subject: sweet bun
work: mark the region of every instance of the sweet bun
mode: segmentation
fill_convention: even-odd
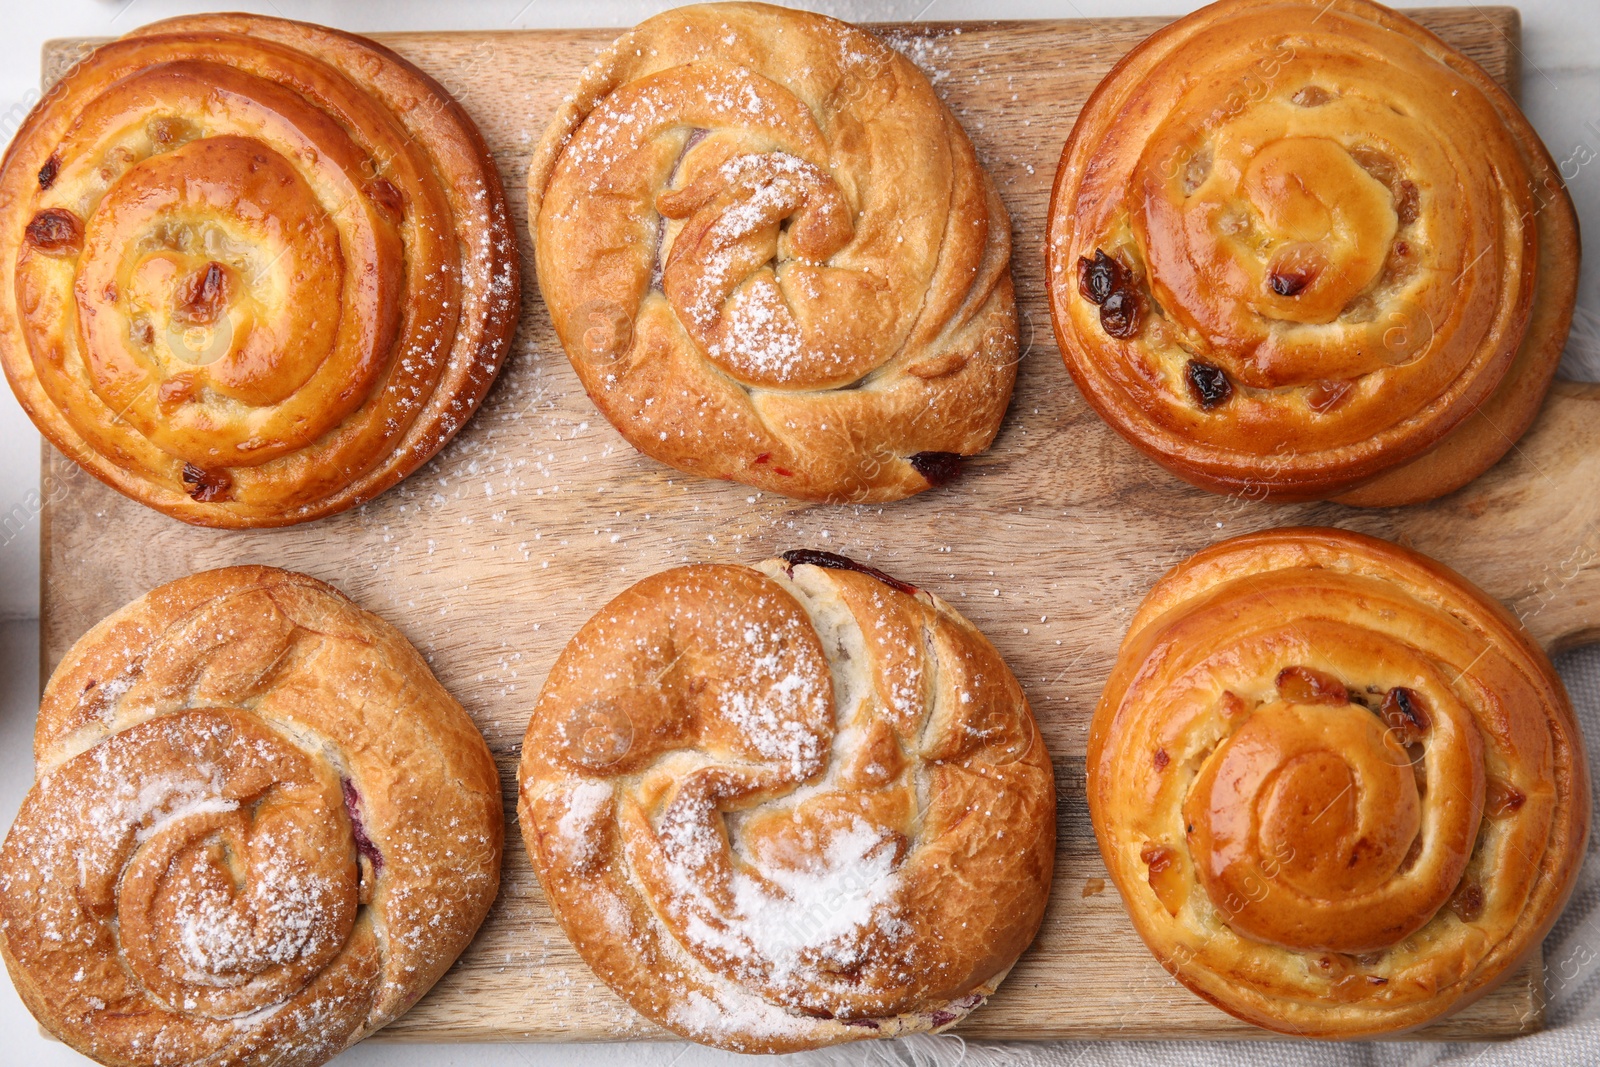
[[[961,126],[915,65],[869,33],[825,16],[754,3],[721,3],[674,9],[638,25],[595,61],[551,123],[529,167],[529,210],[539,283],[556,332],[587,392],[607,419],[642,453],[679,469],[808,500],[882,502],[912,495],[955,476],[962,457],[982,452],[995,437],[1011,395],[1018,353],[1007,213]]]
[[[942,600],[840,557],[799,551],[756,566],[685,566],[647,578],[621,594],[577,632],[548,676],[527,731],[519,774],[519,813],[525,844],[558,922],[594,972],[649,1019],[696,1041],[742,1052],[788,1052],[854,1040],[939,1030],[960,1020],[994,991],[1039,928],[1051,881],[1056,829],[1052,767],[1022,689],[990,643]]]
[[[1332,529],[1282,529],[1235,538],[1197,554],[1158,582],[1136,614],[1092,722],[1088,755],[1088,804],[1103,857],[1137,931],[1163,966],[1193,991],[1235,1016],[1281,1033],[1326,1039],[1375,1037],[1419,1026],[1472,1002],[1511,973],[1541,941],[1562,909],[1585,857],[1591,789],[1583,741],[1565,690],[1550,663],[1509,613],[1459,576],[1434,561],[1373,538]]]
[[[437,83],[397,55],[366,39],[315,26],[250,15],[202,15],[159,22],[97,49],[65,75],[24,121],[0,166],[0,360],[16,395],[42,433],[70,459],[123,494],[185,522],[231,528],[288,525],[335,513],[376,496],[428,460],[464,425],[491,384],[506,353],[520,307],[519,261],[500,180],[475,125]]]
[[[1224,0],[1177,21],[1140,44],[1115,67],[1085,104],[1062,154],[1050,207],[1046,270],[1053,323],[1068,368],[1088,402],[1128,441],[1184,479],[1214,491],[1275,500],[1337,499],[1364,506],[1428,500],[1464,485],[1497,461],[1532,423],[1560,359],[1576,296],[1579,253],[1575,214],[1555,164],[1515,103],[1478,66],[1405,17],[1366,0]]]
[[[209,571],[162,586],[99,623],[68,652],[44,691],[35,738],[36,781],[0,849],[0,948],[19,995],[44,1028],[77,1050],[112,1067],[194,1064],[314,1067],[405,1012],[440,977],[470,941],[497,893],[504,820],[496,769],[481,735],[399,632],[315,579],[261,566]]]

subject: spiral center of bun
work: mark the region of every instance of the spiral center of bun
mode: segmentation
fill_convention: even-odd
[[[851,209],[836,181],[822,168],[785,152],[737,155],[703,171],[685,188],[660,194],[656,206],[665,218],[685,220],[673,243],[662,274],[663,289],[682,322],[711,359],[746,383],[797,389],[836,387],[856,379],[881,360],[879,328],[885,325],[874,298],[879,286],[864,273],[824,265],[855,236]]]
[[[1264,317],[1290,322],[1331,323],[1352,299],[1376,280],[1398,224],[1390,192],[1357,164],[1340,143],[1320,137],[1286,137],[1266,144],[1247,161],[1239,188],[1260,218],[1262,231],[1254,248],[1236,234],[1219,233],[1236,258],[1253,257],[1252,272],[1265,282],[1251,296],[1251,302]],[[1220,213],[1212,216],[1213,226],[1222,227]]]
[[[1427,781],[1445,773],[1472,782],[1469,766],[1477,746],[1476,730],[1456,698],[1430,678],[1427,696],[1406,686],[1353,686],[1342,680],[1363,670],[1352,662],[1340,673],[1293,664],[1275,671],[1276,697],[1237,713],[1244,716],[1201,762],[1183,806],[1186,834],[1198,881],[1224,921],[1242,937],[1297,950],[1360,953],[1386,949],[1423,925],[1445,904],[1459,882],[1479,816],[1471,794],[1428,797]],[[1406,651],[1373,642],[1368,670],[1386,668]]]
[[[1420,801],[1408,754],[1368,709],[1351,703],[1340,707],[1274,703],[1259,709],[1206,761],[1187,806],[1201,879],[1213,901],[1224,901],[1251,890],[1249,879],[1262,875],[1314,902],[1374,891],[1386,883],[1399,868],[1420,829]],[[1230,921],[1236,930],[1257,938],[1302,948],[1321,947],[1299,942],[1295,926],[1284,927],[1247,908],[1239,908]]]

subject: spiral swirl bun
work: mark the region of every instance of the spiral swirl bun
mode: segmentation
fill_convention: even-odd
[[[473,124],[437,83],[380,45],[320,27],[251,16],[221,14],[163,21],[100,48],[75,67],[33,111],[12,143],[0,174],[0,358],[14,390],[43,434],[84,469],[129,496],[188,523],[226,527],[282,526],[328,515],[373,497],[425,462],[466,423],[504,359],[521,302],[518,260],[499,177]]]
[[[1088,101],[1063,152],[1050,210],[1047,264],[1053,323],[1067,365],[1088,402],[1130,442],[1183,478],[1209,489],[1275,499],[1338,498],[1365,506],[1428,500],[1465,484],[1498,460],[1532,422],[1559,361],[1576,297],[1578,245],[1574,211],[1553,161],[1513,101],[1474,64],[1404,17],[1365,0],[1222,0],[1156,33],[1122,60]]]
[[[38,776],[0,851],[0,946],[18,993],[43,1026],[81,1052],[107,1065],[246,1064],[313,1067],[403,1013],[439,978],[470,941],[497,892],[503,828],[497,773],[481,735],[398,632],[314,579],[268,568],[243,567],[202,573],[161,587],[103,621],[70,650],[44,692],[34,746]]]
[[[638,25],[596,61],[547,130],[529,171],[529,199],[539,282],[556,331],[588,394],[639,451],[682,470],[810,500],[882,501],[906,497],[955,476],[961,458],[989,447],[1010,399],[1018,355],[1007,214],[964,132],[917,68],[874,36],[831,18],[759,4],[726,3],[675,9]]]
[[[1548,660],[1507,612],[1440,564],[1374,539],[1334,529],[1285,529],[1236,538],[1194,556],[1158,583],[1134,619],[1091,726],[1087,797],[1103,857],[1141,936],[1166,968],[1201,996],[1243,1019],[1280,1032],[1323,1038],[1367,1037],[1415,1027],[1471,1002],[1507,975],[1544,938],[1571,890],[1586,844],[1590,806],[1587,762],[1568,698]]]
[[[757,566],[689,566],[647,578],[619,596],[575,635],[546,681],[523,746],[519,812],[525,843],[558,921],[594,971],[645,1016],[693,1040],[732,1050],[778,1052],[944,1028],[963,1017],[995,989],[1038,929],[1051,882],[1055,827],[1053,770],[1022,690],[993,647],[946,603],[840,557],[804,552]]]

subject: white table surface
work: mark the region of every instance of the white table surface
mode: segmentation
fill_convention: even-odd
[[[672,4],[642,0],[225,0],[212,4],[183,0],[0,0],[0,140],[7,140],[38,96],[39,46],[53,36],[113,36],[162,17],[219,7],[282,15],[364,32],[435,29],[500,29],[630,25]],[[8,826],[32,780],[30,751],[38,683],[38,437],[7,389],[0,389],[0,824]],[[1600,4],[1595,0],[1523,0],[1523,106],[1563,169],[1588,234],[1600,234]],[[621,1067],[634,1064],[693,1067],[738,1061],[738,1057],[681,1044],[416,1046],[366,1043],[338,1057],[339,1067],[509,1067],[526,1064],[583,1067]],[[1201,6],[1192,0],[828,0],[794,3],[808,7],[854,21],[1122,16],[1176,14]],[[42,1036],[7,980],[0,979],[0,1064],[87,1065],[87,1059]],[[1566,376],[1600,380],[1600,268],[1591,255],[1580,282],[1579,311],[1564,370]],[[1404,0],[1396,6],[1458,6],[1468,0]],[[856,1047],[853,1059],[878,1059],[868,1047]],[[1131,1063],[1144,1058],[1130,1047]],[[520,847],[513,832],[507,846]]]

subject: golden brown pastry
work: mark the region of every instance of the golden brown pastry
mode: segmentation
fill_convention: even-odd
[[[688,1038],[729,1050],[776,1053],[940,1029],[956,1023],[994,991],[1039,928],[1051,881],[1055,833],[1053,770],[1022,689],[991,644],[945,602],[878,572],[824,552],[792,552],[756,566],[692,565],[654,575],[622,593],[578,632],[552,669],[528,727],[519,775],[523,839],[558,921],[593,970],[640,1013]]]
[[[314,1067],[406,1011],[463,952],[496,896],[504,829],[497,772],[481,735],[400,633],[317,580],[263,566],[209,571],[162,586],[99,623],[68,652],[44,691],[34,743],[38,777],[0,850],[0,947],[18,993],[44,1028],[86,1055],[113,1067],[204,1065]]]
[[[1066,364],[1088,402],[1131,443],[1181,477],[1212,491],[1283,500],[1335,498],[1355,505],[1392,505],[1431,499],[1466,484],[1500,458],[1533,421],[1559,360],[1574,306],[1579,261],[1575,215],[1555,164],[1512,100],[1477,66],[1407,18],[1366,0],[1225,0],[1179,20],[1142,43],[1113,69],[1087,102],[1063,151],[1050,209],[1047,266],[1052,318]]]
[[[499,177],[476,127],[440,85],[391,51],[363,38],[306,24],[248,15],[201,15],[155,23],[98,49],[64,77],[24,121],[0,168],[0,361],[18,398],[42,433],[85,470],[133,499],[190,523],[226,527],[281,526],[326,516],[372,498],[424,463],[464,425],[489,387],[506,353],[520,306],[519,264]]]
[[[1564,689],[1545,655],[1502,607],[1442,565],[1383,541],[1333,529],[1282,529],[1235,538],[1197,554],[1156,584],[1133,620],[1091,726],[1087,797],[1103,858],[1141,937],[1165,968],[1199,995],[1239,1018],[1286,1034],[1329,1039],[1370,1037],[1413,1028],[1469,1003],[1507,976],[1544,937],[1565,903],[1583,857],[1589,828],[1590,788],[1582,738]]]
[[[753,3],[721,3],[669,10],[626,33],[592,65],[546,131],[529,171],[529,209],[540,287],[557,333],[587,392],[605,416],[640,452],[683,470],[809,500],[882,501],[906,497],[954,477],[962,459],[988,448],[1007,408],[1018,358],[1008,216],[961,126],[913,64],[866,31],[820,15]]]

